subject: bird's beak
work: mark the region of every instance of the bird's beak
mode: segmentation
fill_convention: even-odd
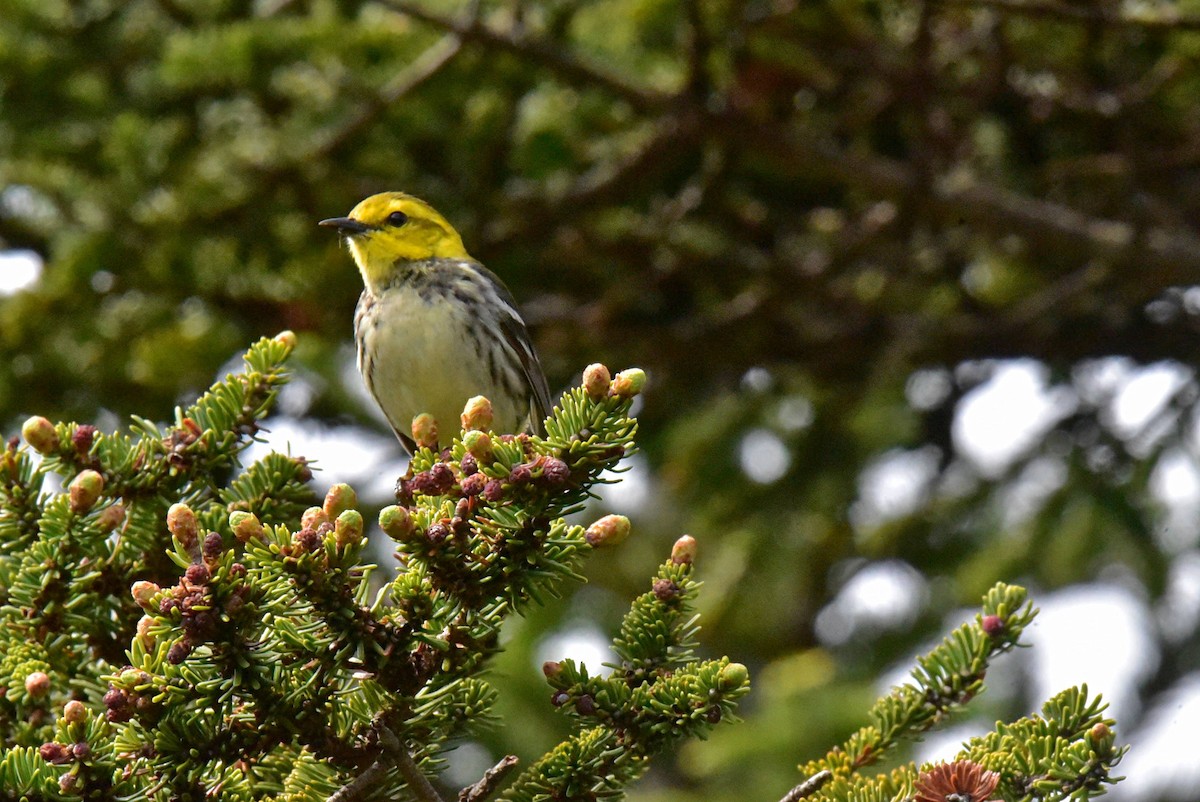
[[[370,227],[350,217],[339,217],[319,221],[318,225],[322,226],[336,228],[342,234],[346,236],[350,236],[367,232]]]

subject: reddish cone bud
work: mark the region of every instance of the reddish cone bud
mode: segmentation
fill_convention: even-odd
[[[101,511],[97,516],[96,523],[100,531],[107,533],[112,531],[119,527],[124,523],[126,516],[126,512],[125,507],[121,504],[117,503],[110,506]]]
[[[438,423],[430,413],[421,413],[413,418],[411,429],[412,438],[418,447],[436,448],[438,440]]]
[[[153,627],[155,622],[152,617],[147,615],[139,619],[136,630],[137,636],[145,649],[149,650],[153,647],[154,639],[150,632],[151,627]]]
[[[668,601],[678,596],[680,592],[679,586],[674,582],[667,579],[659,578],[654,581],[652,585],[652,592],[659,601]]]
[[[47,762],[55,764],[61,764],[70,761],[70,756],[67,750],[63,745],[53,742],[48,742],[41,745],[38,750],[41,758]]]
[[[547,661],[543,663],[542,670],[544,675],[549,679],[556,677],[562,670],[562,666],[560,662],[556,661]]]
[[[634,368],[619,372],[613,380],[611,385],[613,394],[622,398],[630,398],[639,394],[645,386],[646,378],[645,372],[640,369]]]
[[[301,528],[309,528],[316,529],[322,524],[326,524],[331,522],[331,518],[322,507],[310,507],[302,514],[301,523]]]
[[[483,396],[475,396],[468,400],[460,417],[462,431],[486,431],[491,429],[493,422],[493,409],[491,401]]]
[[[583,372],[582,385],[587,395],[594,401],[599,401],[607,396],[610,388],[611,376],[609,369],[604,365],[599,363],[595,363],[588,366]]]
[[[29,695],[35,698],[39,698],[44,696],[50,691],[51,681],[48,675],[41,671],[36,671],[31,673],[26,677],[24,685],[26,690]]]
[[[464,477],[461,483],[462,494],[466,497],[479,495],[483,490],[488,480],[488,476],[478,473]]]
[[[566,463],[562,460],[557,458],[549,457],[544,460],[542,467],[542,475],[544,480],[549,484],[553,486],[558,486],[566,483],[570,476],[570,470]]]
[[[491,479],[484,485],[483,495],[486,500],[493,503],[500,501],[503,497],[503,485],[500,480],[495,479]]]
[[[78,454],[85,455],[89,453],[94,442],[97,431],[96,427],[91,425],[84,424],[77,426],[71,437],[72,444]]]
[[[194,585],[204,585],[209,581],[210,577],[209,569],[204,564],[193,564],[186,569],[185,576],[188,582]]]
[[[68,488],[69,500],[69,507],[73,513],[83,513],[90,509],[100,497],[105,484],[102,475],[95,471],[89,469],[81,472],[73,479]]]
[[[332,486],[327,493],[324,500],[323,509],[330,520],[335,519],[345,511],[358,508],[358,500],[355,492],[348,484],[340,483]]]
[[[22,427],[22,436],[29,445],[36,451],[42,454],[47,455],[57,450],[61,444],[56,428],[47,418],[35,416],[26,420]]]
[[[83,723],[88,718],[88,712],[86,707],[81,701],[75,700],[71,700],[65,703],[63,717],[70,724],[76,724]]]
[[[155,595],[159,593],[161,589],[156,583],[144,580],[140,580],[132,584],[131,590],[131,594],[134,601],[141,607],[148,612],[152,612],[154,608],[152,601]]]
[[[1005,623],[1003,619],[996,615],[987,615],[982,617],[981,622],[981,627],[988,636],[994,638],[1002,634],[1005,628]]]
[[[585,538],[589,545],[597,548],[616,545],[626,539],[630,533],[631,527],[629,519],[622,515],[606,515],[594,523],[586,530]]]
[[[198,543],[199,529],[196,514],[184,503],[175,503],[169,509],[167,515],[167,525],[169,530],[185,549],[191,549]]]
[[[209,561],[216,561],[224,551],[224,544],[222,536],[217,532],[210,532],[204,539],[202,548],[202,552],[205,559]]]
[[[364,523],[362,516],[357,510],[347,509],[338,516],[335,525],[335,538],[337,545],[342,546],[357,544],[363,539]]]
[[[583,694],[576,700],[575,709],[580,715],[589,716],[594,714],[596,709],[594,698],[588,694]]]
[[[468,431],[463,437],[463,443],[467,453],[480,463],[488,464],[492,461],[493,451],[493,445],[490,437],[485,431]]]
[[[379,516],[379,524],[382,530],[391,538],[398,541],[403,541],[409,537],[414,530],[414,525],[406,508],[393,505],[382,509]]]
[[[693,562],[696,554],[697,544],[695,538],[689,535],[682,535],[675,543],[672,548],[671,559],[673,564],[679,565],[690,564]]]

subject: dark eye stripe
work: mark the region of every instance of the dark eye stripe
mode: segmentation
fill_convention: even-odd
[[[386,222],[390,225],[399,227],[408,222],[408,216],[402,212],[396,211],[389,214],[386,219]]]

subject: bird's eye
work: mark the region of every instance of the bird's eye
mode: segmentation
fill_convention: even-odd
[[[408,216],[402,212],[396,211],[389,214],[386,219],[386,222],[390,225],[399,227],[408,222]]]

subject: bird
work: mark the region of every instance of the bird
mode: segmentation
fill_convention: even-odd
[[[320,220],[318,225],[336,229],[347,244],[364,284],[354,318],[358,368],[366,386],[409,455],[418,447],[411,433],[414,418],[423,413],[432,414],[441,432],[456,431],[466,401],[481,394],[492,403],[493,429],[499,433],[540,432],[551,405],[547,381],[538,356],[512,294],[499,277],[467,253],[462,238],[449,221],[426,202],[408,193],[392,191],[371,195],[360,202],[346,216]]]

